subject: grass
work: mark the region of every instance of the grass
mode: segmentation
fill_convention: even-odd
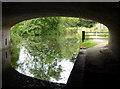
[[[81,47],[90,48],[97,45],[97,43],[96,43],[92,40],[86,40],[85,42],[81,43]]]

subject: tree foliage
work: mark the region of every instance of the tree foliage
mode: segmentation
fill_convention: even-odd
[[[79,18],[79,23],[77,25],[81,27],[85,27],[90,28],[94,26],[94,24],[98,23],[94,21],[81,18],[80,20]]]
[[[46,33],[46,30],[48,32],[56,30],[57,32],[58,23],[59,25],[59,19],[61,18],[57,17],[49,17],[45,18],[47,17],[41,17],[43,18],[38,18],[25,21],[19,23],[12,27],[12,29],[10,30],[14,31],[12,32],[20,35],[26,35],[24,34],[31,35],[38,35]]]
[[[11,28],[11,32],[15,34],[22,35],[32,35],[36,36],[37,35],[41,35],[55,33],[59,33],[65,31],[66,28],[73,27],[89,27],[87,28],[93,27],[93,25],[97,22],[91,21],[93,20],[88,20],[79,18],[69,17],[40,17],[42,18],[37,18],[24,21],[19,23],[15,25]]]

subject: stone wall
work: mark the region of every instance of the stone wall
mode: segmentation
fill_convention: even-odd
[[[0,51],[2,48],[2,29],[0,29]]]
[[[2,32],[2,48],[10,47],[10,30],[8,29],[3,29]]]

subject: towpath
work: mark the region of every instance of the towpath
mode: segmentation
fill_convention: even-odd
[[[120,86],[119,85],[117,81],[120,79],[118,77],[120,73],[119,73],[118,69],[119,71],[119,64],[115,59],[113,55],[111,50],[106,47],[105,47],[107,43],[100,43],[100,44],[95,46],[91,48],[86,49],[82,49],[79,54],[77,58],[74,66],[72,72],[71,70],[71,74],[68,80],[67,87],[67,89],[92,89],[90,88],[99,89],[108,88]]]

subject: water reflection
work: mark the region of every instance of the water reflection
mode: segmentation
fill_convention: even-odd
[[[79,50],[79,40],[78,40],[76,35],[72,36],[74,35],[68,36],[69,35],[63,36],[51,36],[45,35],[47,36],[32,37],[25,37],[19,38],[23,40],[20,40],[19,43],[14,44],[11,49],[12,53],[12,60],[11,65],[18,71],[23,74],[28,76],[37,78],[38,79],[54,82],[61,83],[67,83],[67,80],[73,67],[75,60],[75,58]]]

